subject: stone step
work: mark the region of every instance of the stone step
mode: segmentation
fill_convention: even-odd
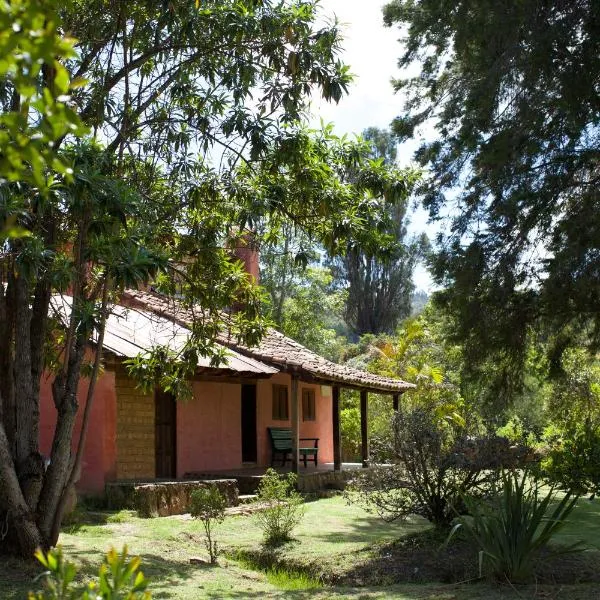
[[[126,509],[137,510],[139,517],[167,516],[187,513],[190,509],[191,493],[195,490],[211,485],[215,485],[226,500],[228,506],[236,506],[238,502],[238,489],[236,479],[228,479],[169,481],[127,481],[111,482],[106,485],[107,506],[111,510],[117,510]]]
[[[264,475],[234,475],[240,495],[253,495],[255,494]]]
[[[243,494],[238,496],[238,504],[240,505],[245,504],[249,504],[255,502],[258,497],[256,494]]]

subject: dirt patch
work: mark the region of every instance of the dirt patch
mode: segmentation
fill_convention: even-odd
[[[589,550],[582,552],[555,555],[547,551],[542,553],[538,562],[536,569],[536,579],[542,583],[557,584],[600,583],[600,553],[596,550]]]
[[[430,530],[405,537],[397,541],[374,548],[369,559],[347,571],[338,571],[331,574],[328,583],[338,585],[356,586],[389,585],[400,583],[457,583],[477,580],[479,576],[478,551],[470,540],[456,537],[450,544],[445,545],[446,533]],[[557,584],[600,583],[600,552],[594,551],[557,555],[548,551],[543,551],[536,564],[534,580],[540,583]]]

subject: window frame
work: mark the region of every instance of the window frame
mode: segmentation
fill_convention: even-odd
[[[279,384],[272,384],[272,421],[288,421],[290,417],[289,414],[289,394],[287,385]]]
[[[314,389],[306,388],[302,388],[302,420],[305,421],[313,422],[317,420],[316,409],[316,394]]]

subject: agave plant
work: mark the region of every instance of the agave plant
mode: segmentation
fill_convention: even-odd
[[[501,490],[492,500],[463,496],[468,515],[458,517],[458,522],[451,531],[448,541],[461,527],[479,545],[479,573],[481,577],[484,564],[488,563],[494,576],[515,582],[524,581],[532,575],[534,564],[539,552],[565,524],[579,497],[568,491],[559,501],[554,488],[542,490],[537,479],[528,472],[504,471],[501,475]],[[561,552],[578,551],[581,543],[577,543],[559,550]]]

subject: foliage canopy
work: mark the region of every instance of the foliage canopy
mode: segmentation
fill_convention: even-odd
[[[597,88],[600,69],[600,5],[590,0],[536,3],[518,2],[438,2],[434,0],[393,0],[384,9],[385,23],[406,28],[405,49],[399,63],[404,70],[417,63],[419,75],[396,80],[395,87],[407,94],[405,113],[394,121],[394,130],[402,139],[414,135],[427,121],[435,126],[435,138],[423,144],[415,155],[431,174],[420,190],[433,218],[448,217],[448,225],[440,236],[435,268],[435,281],[446,289],[438,298],[458,316],[456,334],[465,344],[468,364],[476,365],[489,357],[499,366],[498,379],[506,389],[519,387],[529,326],[539,320],[560,333],[557,349],[576,332],[583,332],[596,347],[600,338],[598,270],[599,266],[598,179],[600,102]]]
[[[153,282],[165,293],[178,293],[184,305],[198,308],[188,345],[177,356],[159,349],[132,366],[134,371],[146,373],[146,382],[184,396],[199,355],[210,357],[215,365],[223,358],[213,341],[224,326],[247,344],[258,340],[266,324],[260,313],[260,294],[228,250],[234,232],[266,222],[266,236],[275,235],[286,220],[307,231],[333,253],[354,239],[361,244],[379,244],[380,233],[368,229],[379,208],[372,198],[400,199],[407,193],[408,178],[369,159],[362,144],[335,138],[329,130],[310,132],[300,122],[312,93],[337,102],[349,83],[348,68],[339,61],[340,35],[336,23],[317,24],[318,1],[243,0],[107,3],[102,0],[67,2],[20,0],[0,3],[0,43],[0,175],[0,231],[6,232],[0,252],[0,513],[10,532],[0,542],[2,549],[31,556],[37,547],[47,548],[56,542],[67,496],[79,477],[96,381],[101,370],[105,317],[123,289]],[[41,376],[47,367],[51,373],[52,398],[58,416],[47,469],[39,448]],[[81,436],[73,442],[76,419],[80,410],[77,389],[82,372],[89,376]],[[351,168],[363,175],[346,184],[339,173]],[[92,334],[97,342],[94,356],[86,355]]]

